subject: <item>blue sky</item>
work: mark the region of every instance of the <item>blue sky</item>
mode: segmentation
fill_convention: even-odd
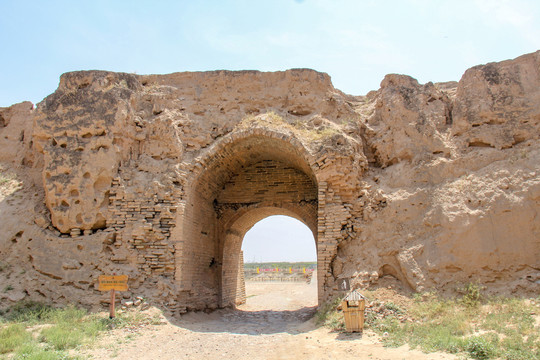
[[[458,80],[466,69],[477,64],[507,59],[540,49],[540,0],[499,1],[495,0],[419,0],[403,1],[321,0],[151,1],[78,0],[54,1],[0,0],[0,41],[2,52],[0,59],[0,107],[26,100],[38,102],[56,89],[60,75],[67,71],[93,69],[134,72],[141,74],[223,69],[252,69],[270,71],[306,67],[329,73],[336,87],[348,93],[358,95],[377,89],[386,73],[404,73],[417,78],[420,82]]]
[[[55,90],[60,75],[67,71],[97,69],[143,74],[224,69],[234,70],[249,69],[272,71],[294,68],[310,68],[328,73],[332,78],[335,87],[349,94],[360,95],[377,89],[385,74],[400,73],[413,76],[421,82],[458,80],[466,69],[477,64],[508,59],[540,49],[540,1],[536,0],[408,0],[292,0],[136,1],[92,0],[46,1],[0,0],[0,107],[26,100],[36,103]],[[268,229],[287,227],[296,239],[302,235],[293,226],[280,220]],[[299,253],[306,248],[299,245],[297,250],[291,249],[289,253]]]

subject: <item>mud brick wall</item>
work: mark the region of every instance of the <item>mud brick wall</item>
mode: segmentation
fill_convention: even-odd
[[[244,262],[243,251],[240,251],[240,256],[238,263],[238,277],[237,282],[238,284],[236,294],[236,305],[244,304],[246,301],[246,292],[245,281],[244,266]]]
[[[495,293],[508,292],[536,295],[539,265],[540,153],[540,51],[511,60],[471,67],[458,82],[420,84],[410,76],[391,74],[382,79],[381,88],[364,96],[350,96],[334,88],[328,75],[305,69],[270,73],[214,71],[150,76],[100,71],[80,71],[62,75],[58,89],[34,108],[29,102],[0,109],[0,165],[18,174],[22,189],[1,189],[0,259],[19,271],[0,271],[0,281],[14,286],[14,290],[0,296],[0,307],[6,298],[65,303],[69,299],[92,307],[102,295],[89,279],[114,271],[130,275],[130,289],[175,312],[232,306],[242,300],[241,245],[244,234],[257,222],[270,215],[288,215],[303,221],[313,232],[317,246],[319,303],[336,295],[339,279],[350,278],[352,288],[365,288],[390,275],[411,291],[455,291],[455,285],[475,279]]]
[[[137,267],[142,274],[151,275],[160,274],[173,277],[175,272],[174,245],[170,243],[171,228],[175,226],[175,219],[177,208],[177,202],[174,197],[166,192],[156,193],[150,196],[129,191],[129,180],[118,177],[113,179],[110,196],[110,221],[106,224],[114,232],[114,247],[133,250],[135,255],[130,256],[125,252],[121,255],[112,257],[113,262],[121,264],[135,261]]]
[[[308,176],[300,171],[294,168],[277,161],[270,160],[266,160],[250,166],[243,170],[243,172],[234,176],[225,184],[224,188],[217,199],[219,205],[224,204],[237,204],[266,201],[271,198],[274,202],[287,201],[311,201],[316,200],[316,186]]]

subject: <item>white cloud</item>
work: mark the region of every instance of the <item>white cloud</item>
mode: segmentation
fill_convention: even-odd
[[[489,0],[475,0],[475,4],[483,15],[486,22],[495,26],[508,25],[514,28],[521,36],[525,40],[535,47],[540,47],[540,20],[537,18],[540,14],[540,10],[537,2],[518,0],[501,0],[497,1]]]

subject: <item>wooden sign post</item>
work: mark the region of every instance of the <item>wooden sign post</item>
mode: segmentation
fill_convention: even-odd
[[[115,317],[115,291],[127,291],[128,287],[127,283],[128,277],[127,275],[100,275],[98,278],[98,290],[103,291],[110,291],[111,296],[110,305],[110,317],[111,319]]]

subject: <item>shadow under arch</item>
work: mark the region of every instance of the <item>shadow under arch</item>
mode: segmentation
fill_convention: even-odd
[[[231,282],[229,266],[234,259],[224,253],[227,242],[234,243],[233,237],[243,237],[244,223],[256,223],[249,220],[251,216],[261,219],[270,215],[288,215],[303,221],[312,231],[317,243],[318,186],[312,158],[300,141],[291,134],[256,128],[231,133],[214,144],[197,159],[186,184],[185,197],[179,211],[176,227],[171,235],[175,240],[175,257],[176,267],[175,280],[179,293],[178,303],[186,305],[186,310],[211,309],[231,305],[237,282]]]

